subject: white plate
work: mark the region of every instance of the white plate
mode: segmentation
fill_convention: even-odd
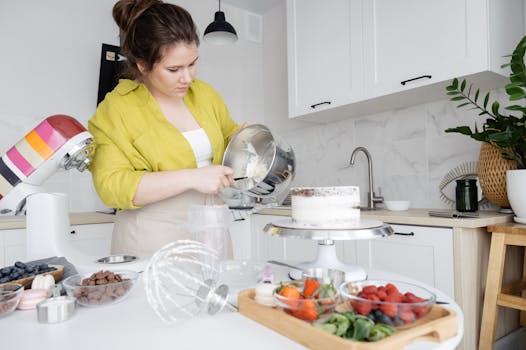
[[[521,224],[526,224],[526,218],[514,217],[514,221]]]
[[[272,223],[275,226],[283,228],[292,229],[298,229],[303,230],[307,229],[314,230],[353,230],[366,229],[378,227],[382,226],[383,222],[378,220],[360,219],[354,224],[343,224],[321,225],[317,225],[294,222],[291,217],[283,220],[278,220]]]

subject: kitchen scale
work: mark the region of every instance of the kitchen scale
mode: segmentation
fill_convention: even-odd
[[[314,240],[318,242],[317,256],[314,260],[298,264],[301,268],[326,267],[341,270],[346,272],[346,281],[353,281],[364,280],[368,277],[365,271],[361,266],[351,264],[347,264],[339,260],[336,253],[335,241],[375,239],[392,235],[394,231],[391,226],[380,221],[374,220],[361,219],[354,224],[345,226],[340,225],[332,226],[321,226],[305,225],[294,222],[291,217],[270,223],[265,226],[263,231],[268,234],[285,238],[293,238]],[[294,279],[302,279],[302,272],[298,270],[291,270],[290,277]]]

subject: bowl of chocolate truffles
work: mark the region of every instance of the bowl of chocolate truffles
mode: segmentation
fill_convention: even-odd
[[[77,298],[77,303],[83,306],[91,307],[95,307],[113,304],[121,301],[127,297],[138,279],[138,273],[134,271],[123,270],[117,271],[110,271],[102,270],[94,273],[85,275],[79,274],[70,276],[63,281],[63,285],[68,295]]]

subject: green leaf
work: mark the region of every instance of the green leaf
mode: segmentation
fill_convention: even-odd
[[[450,91],[446,93],[448,94],[446,95],[457,95],[461,93],[458,91]]]
[[[474,99],[475,103],[477,102],[479,95],[480,90],[478,88],[477,91],[476,91]]]
[[[500,106],[498,102],[496,100],[492,105],[492,110],[493,114],[497,116],[498,114],[499,116],[499,106]]]
[[[337,328],[338,327],[334,324],[325,323],[325,324],[318,323],[314,323],[313,326],[317,328],[321,329],[331,334],[336,334]]]
[[[466,80],[464,79],[461,84],[460,89],[463,93],[464,92],[466,85]]]
[[[512,111],[520,111],[524,113],[526,113],[526,107],[518,105],[510,105],[512,106],[507,106],[505,109]]]
[[[508,95],[520,95],[524,96],[525,94],[524,90],[522,88],[514,86],[509,86],[512,84],[510,84],[506,86],[505,89]]]
[[[454,78],[452,82],[452,85],[450,85],[456,89],[458,89],[458,79],[456,78]]]
[[[450,85],[446,87],[446,90],[449,91],[456,91],[457,89],[457,87],[452,85]]]
[[[483,104],[485,110],[487,108],[488,100],[489,102],[490,93],[488,92],[485,97],[484,99],[484,103]]]
[[[445,130],[446,133],[450,133],[454,132],[459,133],[470,136],[472,135],[472,131],[471,131],[470,127],[466,126],[462,126],[454,128],[449,128]]]
[[[516,101],[524,98],[525,97],[524,93],[519,94],[511,95],[509,97],[510,102],[511,101]]]
[[[463,107],[470,104],[471,104],[471,102],[467,102],[460,104],[456,107],[459,108]]]
[[[466,97],[464,96],[455,96],[457,97],[453,97],[449,100],[454,101],[458,101],[466,99]]]
[[[352,339],[358,340],[362,340],[365,339],[369,336],[370,330],[374,323],[370,320],[366,318],[357,318],[354,323],[354,329],[352,337]]]

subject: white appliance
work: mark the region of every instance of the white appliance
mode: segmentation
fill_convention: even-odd
[[[65,115],[54,115],[45,119],[0,157],[0,213],[26,214],[27,230],[27,249],[26,254],[28,261],[56,256],[64,256],[73,264],[80,273],[112,268],[127,269],[142,271],[148,260],[127,256],[94,257],[86,255],[78,251],[67,238],[70,231],[68,196],[62,193],[44,193],[41,184],[57,171],[74,168],[83,172],[89,163],[89,148],[93,137],[76,119]]]

